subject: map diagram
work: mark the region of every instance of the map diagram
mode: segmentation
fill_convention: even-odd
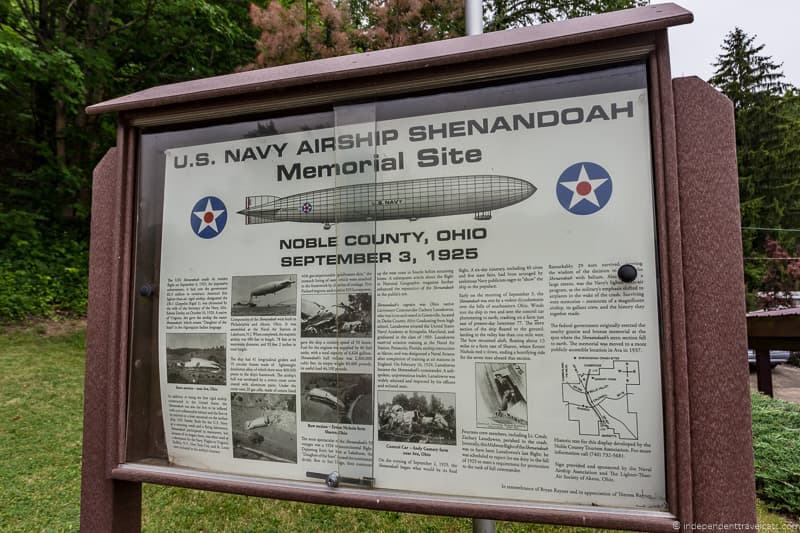
[[[594,364],[574,365],[562,364],[562,400],[567,406],[569,420],[578,423],[579,435],[612,437],[628,440],[638,440],[638,414],[631,406],[634,395],[631,388],[640,385],[639,362],[613,360]]]

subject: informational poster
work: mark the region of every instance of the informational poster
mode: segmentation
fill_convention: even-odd
[[[172,464],[214,471],[295,480],[323,479],[333,471],[353,485],[430,493],[558,503],[658,509],[666,508],[654,209],[647,90],[638,89],[378,120],[371,105],[336,108],[334,127],[253,136],[243,140],[170,149],[166,152],[159,308],[160,377],[167,447]],[[635,268],[635,279],[622,282],[617,269],[626,264]]]

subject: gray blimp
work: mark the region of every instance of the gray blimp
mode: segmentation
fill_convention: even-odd
[[[259,286],[252,290],[249,298],[248,305],[254,306],[253,299],[257,297],[273,294],[291,286],[295,282],[290,279],[283,280],[267,283]]]
[[[283,197],[269,196],[248,196],[245,200],[245,209],[237,212],[246,217],[246,224],[257,224],[279,222],[321,223],[328,227],[333,223],[363,221],[407,219],[414,220],[421,218],[471,214],[478,220],[489,220],[493,210],[507,207],[525,200],[536,192],[536,187],[524,179],[497,175],[467,175],[461,176],[416,179],[404,181],[365,183],[328,188]]]

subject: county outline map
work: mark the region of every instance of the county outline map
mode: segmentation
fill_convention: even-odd
[[[633,410],[634,388],[640,385],[639,363],[635,361],[609,360],[604,362],[589,364],[565,364],[562,371],[562,398],[567,407],[569,420],[577,422],[579,435],[613,437],[626,440],[638,440],[638,413]]]

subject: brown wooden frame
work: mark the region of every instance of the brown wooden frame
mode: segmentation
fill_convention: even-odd
[[[666,28],[692,21],[691,13],[671,3],[522,29],[230,75],[151,89],[89,107],[88,113],[119,112],[118,142],[95,170],[92,227],[81,525],[87,530],[138,530],[140,517],[140,482],[147,482],[309,502],[434,514],[659,531],[674,531],[674,523],[710,522],[755,523],[755,512],[746,363],[736,368],[737,350],[745,354],[744,305],[732,112],[728,103],[698,80],[671,80]],[[662,328],[662,365],[668,512],[562,505],[345,488],[330,489],[317,483],[276,480],[203,472],[154,464],[126,463],[125,445],[134,247],[135,243],[137,127],[182,124],[382,96],[520,76],[617,63],[635,59],[648,61]],[[709,218],[702,214],[700,201],[729,210]],[[722,256],[709,260],[701,250],[721,246]],[[730,287],[726,294],[705,289],[720,282]],[[711,391],[700,390],[704,380],[726,387]],[[714,135],[702,131],[709,119],[717,124]],[[710,178],[718,189],[703,188]]]

